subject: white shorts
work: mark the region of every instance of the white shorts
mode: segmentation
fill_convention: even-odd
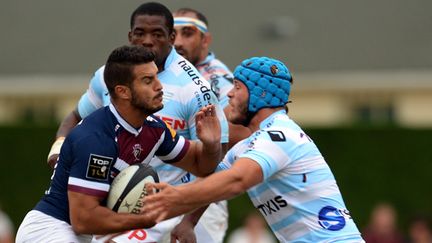
[[[197,243],[222,243],[224,239],[226,231],[228,227],[228,214],[227,201],[220,201],[222,202],[214,203],[210,204],[210,205],[200,219],[198,223],[195,228],[195,232],[197,240]]]
[[[36,210],[31,210],[25,217],[18,230],[16,237],[16,243],[31,243],[35,242],[54,243],[60,243],[64,242],[73,243],[80,243],[91,242],[92,236],[90,235],[76,235],[72,229],[72,226],[65,222],[48,215]]]
[[[122,242],[135,243],[157,243],[162,242],[162,239],[167,232],[171,232],[172,229],[181,221],[181,217],[176,217],[162,222],[151,228],[147,229],[142,229],[132,230],[120,235],[112,237],[113,235],[100,236],[96,236],[92,239],[92,243],[101,243],[106,242],[109,238],[112,242],[116,242],[118,243]]]
[[[201,218],[195,228],[195,234],[197,239],[197,243],[222,243],[228,226],[228,218],[227,205],[226,200],[218,203],[214,203],[210,205]],[[149,229],[141,229],[129,231],[121,235],[112,238],[109,236],[95,236],[92,243],[101,243],[111,238],[112,242],[123,243],[170,243],[170,234],[174,227],[181,221],[182,217],[177,217],[162,222]]]

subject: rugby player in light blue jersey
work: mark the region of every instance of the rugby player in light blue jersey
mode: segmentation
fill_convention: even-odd
[[[180,135],[192,140],[198,140],[195,123],[195,115],[202,107],[213,103],[216,107],[216,112],[221,124],[221,143],[228,144],[228,124],[222,109],[219,105],[216,95],[212,92],[209,84],[192,64],[176,52],[173,45],[175,37],[172,14],[166,7],[158,3],[144,3],[135,10],[131,17],[131,29],[128,34],[129,42],[134,45],[142,45],[155,53],[156,58],[155,62],[159,70],[158,76],[163,86],[164,93],[163,98],[164,108],[154,114],[168,124]],[[82,96],[75,111],[62,123],[57,134],[60,138],[50,153],[50,164],[56,164],[52,160],[57,152],[55,146],[61,145],[62,139],[79,120],[87,116],[100,107],[109,105],[110,99],[103,77],[104,67],[100,67],[90,82],[89,89]],[[139,229],[119,236],[113,240],[117,242],[159,242],[180,222],[181,218],[176,218],[159,224],[150,229]],[[156,170],[161,180],[175,185],[189,182],[192,176],[182,169],[163,163],[159,158],[154,158],[150,163]],[[200,235],[210,238],[210,233],[205,230],[200,221],[195,229],[204,229]]]
[[[215,57],[215,53],[208,51],[212,41],[212,36],[208,29],[208,20],[202,13],[194,9],[188,8],[182,8],[177,10],[173,13],[174,19],[174,27],[176,34],[176,38],[174,44],[177,52],[191,62],[210,83],[213,90],[221,101],[221,104],[224,108],[228,103],[227,93],[232,87],[233,74],[225,64]]]
[[[290,72],[282,62],[265,57],[255,57],[244,60],[234,71],[234,87],[229,93],[229,122],[246,125],[254,132],[251,136],[235,145],[227,154],[219,166],[220,171],[194,183],[175,187],[165,183],[151,184],[150,188],[159,188],[161,192],[145,198],[146,210],[159,216],[160,220],[184,213],[211,202],[228,199],[247,191],[254,205],[262,214],[280,242],[364,242],[344,202],[331,170],[313,141],[287,114],[285,109],[291,89],[292,79]]]
[[[215,54],[209,50],[212,42],[212,36],[208,29],[208,20],[202,13],[194,9],[188,8],[182,8],[177,10],[173,13],[174,17],[174,28],[176,36],[174,44],[177,52],[183,56],[195,66],[204,78],[210,82],[213,91],[217,96],[221,105],[225,110],[225,114],[227,114],[228,97],[227,94],[232,87],[233,74],[223,62],[216,58]],[[230,131],[237,131],[229,134],[229,148],[238,142],[251,134],[250,130],[243,126],[230,123]]]

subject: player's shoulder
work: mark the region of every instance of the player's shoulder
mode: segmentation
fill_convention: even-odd
[[[109,111],[109,107],[102,107],[83,119],[72,131],[70,135],[72,137],[75,139],[81,139],[85,137],[87,138],[90,136],[99,136],[104,135],[112,137],[114,133],[115,129],[115,124],[113,120],[112,116]]]
[[[211,51],[203,63],[198,65],[198,70],[199,68],[200,72],[205,74],[206,75],[204,76],[213,74],[219,76],[224,76],[229,78],[233,76],[233,74],[231,71],[221,60],[217,59],[215,55]]]
[[[228,75],[233,76],[233,74],[229,68],[220,60],[216,58],[214,58],[210,63],[210,68],[211,66],[213,70],[219,74],[224,74]]]
[[[166,128],[167,126],[167,124],[160,118],[155,115],[149,115],[148,117],[147,115],[146,122],[145,120],[147,126],[157,128]]]
[[[102,154],[106,156],[110,155],[110,157],[114,156],[118,150],[118,146],[115,138],[116,136],[115,132],[116,126],[113,120],[109,117],[105,115],[106,108],[101,108],[89,116],[83,119],[83,121],[75,127],[67,137],[62,148],[62,151],[65,156],[88,156],[89,153],[94,155],[89,156],[98,156]],[[94,119],[98,117],[101,119]],[[64,146],[64,153],[63,151]]]
[[[101,93],[105,92],[106,89],[107,91],[106,85],[104,79],[104,72],[105,66],[102,66],[96,70],[93,76],[90,81],[90,85],[89,83],[90,88],[94,90],[94,92],[101,92]]]
[[[177,133],[167,122],[158,117],[154,115],[151,115],[146,118],[146,123],[145,123],[148,128],[153,130],[156,134],[161,134],[165,132],[169,131],[172,137],[175,137]]]
[[[104,65],[100,67],[94,72],[92,79],[91,78],[90,82],[94,82],[100,80],[104,81],[104,76],[103,78],[104,73],[105,65]]]
[[[203,77],[197,69],[187,60],[182,56],[178,54],[175,50],[172,50],[166,61],[164,71],[160,73],[161,82],[175,85],[182,86],[193,83],[197,85],[209,85],[207,81]],[[165,76],[167,79],[165,80]]]
[[[170,59],[171,63],[168,69],[160,73],[159,77],[163,85],[165,90],[176,95],[177,100],[181,100],[181,103],[197,105],[200,107],[209,103],[217,103],[217,96],[212,92],[210,84],[191,63],[177,53],[172,53],[176,55],[172,55]]]
[[[238,155],[243,153],[250,148],[250,141],[254,141],[248,138],[250,137],[248,137],[238,142],[227,151],[226,157],[231,157],[233,161],[237,160]]]
[[[95,74],[99,75],[103,75],[104,69],[105,69],[105,65],[103,65],[97,69],[94,74],[97,75]]]
[[[290,146],[302,144],[311,142],[311,140],[301,127],[284,112],[279,112],[266,124],[261,124],[261,128],[258,133],[257,139],[262,141],[264,145],[268,142],[277,144],[281,146]]]
[[[286,111],[281,109],[274,112],[260,123],[260,129],[265,130],[274,129],[275,127],[279,127],[282,129],[300,129],[300,127],[290,118],[286,112]]]

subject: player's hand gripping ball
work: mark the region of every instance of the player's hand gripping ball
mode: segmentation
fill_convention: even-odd
[[[107,206],[115,212],[139,214],[143,205],[142,199],[148,194],[145,187],[145,184],[150,182],[155,183],[159,182],[158,176],[151,166],[144,164],[136,164],[130,166],[123,170],[115,177],[113,182],[111,185],[107,201]]]

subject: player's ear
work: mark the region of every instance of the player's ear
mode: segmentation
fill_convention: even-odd
[[[210,44],[211,46],[212,40],[212,35],[208,32],[207,32],[203,34],[203,43],[205,48],[209,48]]]
[[[132,43],[132,31],[129,31],[128,34],[128,39],[129,43]]]
[[[169,34],[169,42],[172,44],[170,45],[174,45],[175,40],[176,36],[176,31],[171,31],[173,32]]]
[[[116,85],[114,88],[115,93],[117,98],[124,99],[131,99],[131,90],[128,86],[124,85]]]

